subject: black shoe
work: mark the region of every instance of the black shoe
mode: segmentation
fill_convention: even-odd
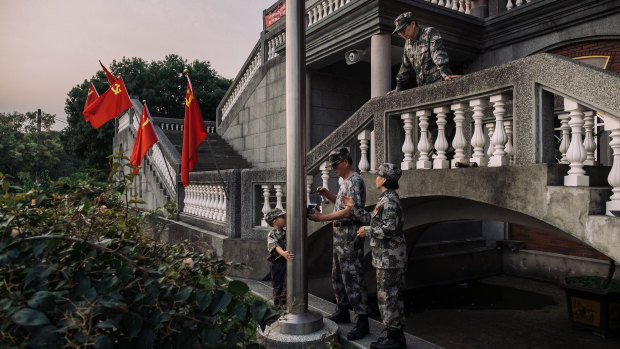
[[[343,307],[338,307],[335,313],[332,314],[328,317],[327,318],[337,323],[349,323],[350,321],[350,315],[348,309],[347,309]]]
[[[406,340],[403,333],[402,329],[398,329],[388,328],[387,331],[387,337],[383,337],[379,338],[376,342],[371,343],[370,349],[402,349],[406,348]]]
[[[347,335],[347,339],[352,340],[357,340],[362,338],[368,334],[369,333],[369,329],[368,316],[366,315],[361,315],[361,314],[357,316],[357,321],[354,327]]]

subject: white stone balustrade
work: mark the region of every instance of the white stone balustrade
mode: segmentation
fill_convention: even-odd
[[[159,144],[155,144],[151,149],[152,150],[151,161],[155,166],[158,170],[161,177],[165,183],[167,188],[173,196],[176,195],[176,173],[173,166],[166,160],[162,152],[161,152]]]
[[[516,7],[518,7],[524,5],[524,4],[532,2],[534,0],[507,0],[506,7],[507,10],[510,10]]]
[[[269,226],[264,219],[266,214],[273,208],[285,209],[285,191],[286,185],[282,183],[283,184],[264,184],[260,185],[261,190],[261,194],[263,198],[261,212],[262,212],[262,216],[260,221],[260,225],[264,227],[269,227]],[[272,198],[275,196],[276,200],[275,206],[272,207]],[[275,195],[272,195],[272,189],[275,194]]]
[[[584,114],[583,112],[585,108],[576,102],[566,98],[564,100],[564,107],[565,111],[570,113],[569,127],[571,127],[571,141],[566,156],[569,162],[570,168],[568,175],[564,177],[564,186],[589,186],[589,177],[585,175],[585,171],[583,168],[586,157],[586,151],[582,139],[584,120]]]
[[[490,159],[493,155],[494,149],[491,143],[491,141],[494,131],[495,127],[495,123],[494,122],[490,122],[485,124],[487,131],[487,135],[488,139],[485,141],[488,141],[486,145],[487,149],[486,153],[488,158]]]
[[[489,162],[489,167],[496,167],[505,166],[509,164],[508,156],[505,151],[505,146],[508,140],[504,126],[505,104],[508,96],[501,94],[499,95],[491,96],[490,101],[494,107],[493,113],[495,117],[495,126],[491,141],[494,150]]]
[[[610,211],[620,211],[620,121],[608,115],[605,119],[604,128],[605,126],[605,131],[609,131],[611,132],[610,136],[611,140],[609,144],[613,152],[613,162],[612,167],[608,176],[608,182],[612,188],[612,194],[609,201],[606,202],[606,215],[613,215]]]
[[[270,185],[261,185],[263,198],[263,206],[261,211],[263,214],[263,218],[261,221],[261,226],[265,227],[269,226],[265,220],[264,219],[265,215],[271,210],[270,201],[269,203],[270,191]]]
[[[431,110],[420,110],[415,113],[419,121],[420,135],[420,139],[418,143],[418,149],[420,153],[419,158],[416,164],[416,169],[432,169],[432,163],[430,160],[430,152],[433,146],[430,140],[428,129],[429,124],[428,120],[431,115]]]
[[[228,96],[225,101],[222,108],[222,121],[226,118],[230,110],[249,82],[258,69],[262,64],[262,50],[259,48],[256,52],[249,64],[248,64]]]
[[[596,144],[594,140],[594,129],[593,131],[594,123],[594,119],[597,114],[593,111],[589,110],[584,112],[584,129],[585,133],[584,142],[584,147],[586,154],[586,158],[584,161],[584,165],[592,166],[597,164],[596,163],[594,154],[596,149]]]
[[[512,121],[506,121],[504,122],[505,128],[505,130],[507,138],[507,142],[505,147],[505,151],[508,157],[509,162],[510,164],[514,163],[514,150],[512,140]]]
[[[452,145],[455,150],[455,154],[453,159],[451,161],[451,166],[456,169],[456,163],[458,162],[462,163],[467,162],[467,160],[465,152],[465,148],[468,144],[466,140],[464,135],[463,126],[465,119],[465,110],[467,107],[467,103],[457,103],[451,105],[451,109],[454,113],[454,118],[455,126],[456,130]]]
[[[343,7],[347,4],[356,0],[325,0],[323,1],[318,1],[312,6],[306,9],[307,24],[305,25],[308,27],[313,26],[317,23],[324,19],[328,17]]]
[[[329,188],[328,183],[329,177],[329,172],[331,168],[331,166],[329,162],[326,161],[321,164],[319,170],[320,168],[322,183],[322,187],[327,188]],[[327,198],[323,197],[323,202],[328,202]]]
[[[358,135],[358,139],[360,143],[360,152],[361,150],[360,160],[358,166],[360,172],[367,172],[370,168],[370,163],[368,160],[368,155],[369,143],[371,139],[371,131],[365,130]]]
[[[129,113],[125,113],[123,116],[118,119],[118,131],[119,133],[125,129],[129,126]]]
[[[183,212],[187,214],[194,215],[208,220],[212,220],[218,223],[222,223],[226,221],[226,197],[224,189],[222,185],[194,184],[190,184],[185,188],[185,192]]]
[[[160,129],[170,131],[183,131],[183,128],[184,126],[182,122],[183,121],[182,119],[180,123],[164,122],[160,122],[159,125]]]
[[[436,5],[450,9],[459,12],[467,14],[471,14],[472,3],[471,0],[424,0]]]
[[[449,111],[449,107],[440,107],[432,109],[437,116],[437,129],[438,133],[437,138],[435,142],[435,149],[437,153],[434,157],[433,164],[433,169],[438,169],[449,168],[450,164],[449,160],[447,159],[446,152],[449,146],[445,133],[445,126],[447,122],[446,118]]]
[[[561,154],[561,159],[560,157],[559,163],[564,164],[568,164],[569,162],[566,156],[569,147],[570,141],[570,127],[568,123],[569,121],[569,113],[561,113],[557,115],[561,123],[561,127],[560,128],[562,136],[561,137],[561,143],[559,147],[559,150]]]
[[[403,127],[405,131],[404,143],[401,149],[404,155],[404,158],[401,164],[401,169],[404,170],[415,169],[414,158],[415,146],[414,146],[412,133],[414,118],[414,113],[406,113],[401,115],[401,120],[402,118],[404,124]]]
[[[487,140],[484,135],[483,124],[482,120],[484,116],[483,110],[488,106],[487,99],[481,98],[470,101],[470,105],[473,109],[473,113],[472,117],[474,120],[474,132],[470,143],[473,148],[473,153],[470,162],[474,162],[478,164],[478,166],[487,166],[489,157],[485,154],[484,149]]]

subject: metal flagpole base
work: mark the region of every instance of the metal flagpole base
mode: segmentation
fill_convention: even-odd
[[[283,315],[278,321],[278,329],[280,333],[292,335],[304,335],[318,331],[323,328],[323,319],[322,315],[316,312],[306,311],[308,312],[297,314],[291,314],[291,313]]]
[[[338,343],[338,325],[329,319],[320,318],[320,329],[316,331],[306,334],[285,334],[280,332],[283,318],[288,318],[284,321],[299,320],[307,320],[308,315],[314,316],[315,313],[304,313],[297,316],[292,316],[289,320],[288,316],[296,314],[288,314],[263,330],[258,329],[258,342],[263,346],[270,349],[310,348],[323,348],[328,347],[326,343]],[[308,330],[309,327],[299,326]],[[298,319],[302,317],[305,319]]]

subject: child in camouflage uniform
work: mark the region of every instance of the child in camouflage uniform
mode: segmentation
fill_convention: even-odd
[[[273,290],[274,304],[282,308],[286,307],[286,261],[294,258],[293,254],[286,250],[286,211],[276,208],[267,213],[264,218],[267,224],[271,225],[274,229],[269,232],[267,238],[267,244],[269,255],[267,259],[270,263],[270,271]]]
[[[402,208],[398,194],[394,191],[399,188],[398,181],[402,172],[395,164],[385,163],[378,167],[376,182],[376,188],[382,191],[375,209],[370,215],[370,225],[361,227],[357,232],[358,237],[369,236],[372,249],[372,263],[376,270],[378,303],[383,322],[386,327],[387,335],[379,338],[376,342],[371,343],[370,349],[379,349],[406,348],[406,342],[403,331],[404,317],[404,309],[403,290],[405,283],[405,273],[407,261],[407,246],[402,228],[403,224]]]

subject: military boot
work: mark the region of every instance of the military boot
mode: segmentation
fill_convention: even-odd
[[[357,315],[357,321],[354,327],[347,335],[347,339],[352,340],[357,340],[362,338],[369,333],[369,329],[368,316],[364,314]]]
[[[337,310],[327,318],[337,323],[349,323],[350,321],[350,315],[348,309],[343,307],[337,307]]]
[[[387,328],[387,337],[380,337],[377,341],[370,344],[370,349],[406,349],[406,340],[402,329]]]

